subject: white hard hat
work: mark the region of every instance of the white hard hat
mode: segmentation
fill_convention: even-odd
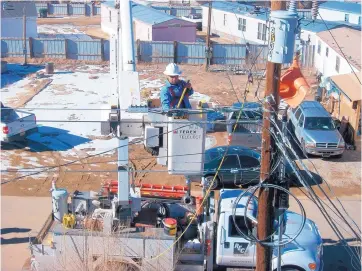
[[[173,63],[171,63],[167,65],[165,70],[164,73],[166,75],[170,76],[174,76],[181,75],[182,72],[177,64]]]

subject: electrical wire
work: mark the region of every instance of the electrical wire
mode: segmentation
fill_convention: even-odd
[[[233,219],[235,227],[239,234],[241,234],[247,241],[254,242],[262,244],[263,246],[272,247],[283,246],[288,244],[294,241],[300,234],[304,227],[306,220],[306,213],[304,208],[300,201],[288,190],[284,188],[277,185],[265,183],[266,182],[260,182],[259,184],[250,187],[246,190],[241,193],[235,201],[233,205],[232,211]],[[288,239],[282,242],[278,239],[278,243],[272,242],[267,242],[266,240],[270,239],[277,231],[281,225],[278,225],[278,227],[272,234],[265,238],[266,239],[261,240],[256,237],[252,235],[245,235],[239,227],[236,222],[236,211],[238,204],[243,197],[246,193],[250,194],[247,201],[244,208],[244,222],[247,229],[249,233],[251,232],[246,220],[248,207],[250,203],[251,199],[255,197],[255,194],[258,189],[256,188],[271,188],[278,189],[286,193],[294,198],[298,204],[302,214],[302,221],[300,226],[292,238],[288,235]],[[248,191],[255,190],[251,194]]]
[[[341,217],[343,217],[343,216],[338,210],[338,209],[331,200],[327,194],[317,181],[315,180],[314,179],[311,173],[305,165],[299,158],[298,156],[295,157],[298,158],[298,159],[304,170],[308,173],[310,178],[312,178],[318,187],[327,198],[331,205],[337,210]],[[361,232],[361,231],[358,226],[350,216],[343,206],[339,199],[338,198],[334,193],[329,184],[323,177],[322,179],[327,185],[327,186],[332,194],[333,193],[337,200],[338,201],[348,217],[351,219],[359,231]],[[317,169],[312,161],[305,155],[307,159],[313,166],[317,174],[320,175]],[[281,134],[281,132],[279,128],[276,124],[274,120],[272,119],[271,121],[273,122],[276,129],[278,129],[280,134]],[[293,136],[290,130],[286,127],[287,130],[289,134],[293,137]],[[302,149],[302,146],[298,143],[297,143],[298,147]],[[289,143],[290,149],[292,149],[290,142]],[[297,142],[299,141],[296,141],[296,138],[293,139]],[[354,234],[358,235],[357,233]]]
[[[352,248],[350,248],[348,244],[345,240],[343,236],[336,225],[335,226],[334,220],[333,220],[325,209],[320,199],[315,193],[314,191],[308,184],[300,174],[299,174],[297,169],[292,165],[289,157],[287,153],[284,144],[278,140],[277,145],[279,148],[284,154],[284,155],[289,163],[292,167],[295,172],[297,177],[300,182],[306,189],[315,200],[318,203],[317,206],[326,220],[341,242],[345,244],[345,250],[346,248],[348,254],[350,255],[352,260],[356,258],[358,262],[358,252],[356,251],[353,252]],[[292,150],[295,156],[297,157],[296,153]],[[354,266],[353,261],[352,264]]]

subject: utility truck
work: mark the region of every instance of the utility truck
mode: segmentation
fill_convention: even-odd
[[[224,189],[212,192],[207,205],[209,206],[202,215],[202,221],[199,225],[200,247],[200,254],[203,261],[203,268],[197,269],[196,264],[195,266],[189,265],[185,268],[190,257],[187,251],[179,257],[180,261],[177,270],[224,270],[228,268],[236,268],[246,270],[254,270],[256,263],[256,243],[245,239],[238,231],[236,226],[247,236],[253,235],[256,236],[258,200],[254,196],[248,204],[248,198],[251,194],[247,194],[236,204],[237,197],[244,191],[238,189]],[[313,221],[306,219],[305,223],[300,233],[295,240],[282,247],[281,251],[282,271],[308,271],[323,270],[322,253],[323,255],[322,240],[319,230]],[[281,240],[286,240],[295,235],[302,224],[302,216],[296,213],[289,211],[284,211],[283,217],[281,225],[278,225],[277,219],[274,223],[275,233],[272,239],[278,241],[278,230],[282,227],[282,236]],[[277,246],[273,251],[273,270],[277,270]]]

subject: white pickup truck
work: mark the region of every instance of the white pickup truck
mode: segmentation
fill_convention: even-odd
[[[25,139],[27,135],[33,132],[37,131],[36,117],[35,114],[19,110],[4,106],[1,101],[1,133],[0,137],[2,142],[7,142],[20,141]]]

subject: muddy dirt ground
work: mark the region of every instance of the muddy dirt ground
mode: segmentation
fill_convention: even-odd
[[[70,191],[79,190],[91,190],[98,191],[103,183],[109,179],[116,179],[116,155],[87,158],[86,150],[76,152],[75,156],[63,156],[61,152],[48,151],[39,153],[33,152],[25,147],[16,149],[10,159],[11,166],[32,167],[24,162],[23,157],[30,156],[38,158],[38,160],[43,161],[42,166],[55,168],[49,171],[45,171],[47,177],[27,176],[18,180],[14,179],[21,176],[25,173],[12,173],[2,176],[2,181],[13,180],[13,181],[2,185],[2,195],[23,196],[48,196],[52,178],[56,179],[59,186],[66,188]],[[203,66],[196,66],[182,65],[184,78],[190,79],[195,90],[211,97],[213,102],[223,105],[229,105],[244,98],[247,75],[236,75],[229,72],[205,72]],[[342,159],[334,159],[324,160],[317,158],[311,158],[322,177],[330,183],[337,195],[360,195],[360,150],[356,151],[347,151]],[[130,157],[132,165],[138,170],[165,170],[166,168],[156,164],[156,160],[143,149],[143,145],[130,145]],[[164,172],[134,174],[136,182],[182,185],[186,184],[183,176],[171,176]],[[137,69],[142,72],[140,79],[147,78],[151,80],[164,77],[162,72],[166,64],[138,64]],[[260,86],[255,82],[247,94],[247,101],[257,100],[255,93],[262,98],[266,81],[262,80]],[[83,65],[74,65],[60,61],[55,63],[57,69],[80,69]],[[211,134],[216,137],[217,145],[226,145],[226,133]],[[303,71],[311,86],[315,85],[313,74],[309,71]],[[104,72],[108,72],[108,67],[104,64],[102,68]],[[61,166],[72,161],[78,161],[70,165]],[[310,92],[307,98],[312,99],[314,94]],[[29,88],[29,95],[37,93]],[[307,163],[309,168],[315,171],[312,165]],[[90,170],[103,171],[90,173]],[[44,168],[39,168],[38,171],[44,171]],[[10,146],[3,146],[4,150]],[[296,191],[297,195],[302,193]],[[75,170],[79,172],[69,172]]]

